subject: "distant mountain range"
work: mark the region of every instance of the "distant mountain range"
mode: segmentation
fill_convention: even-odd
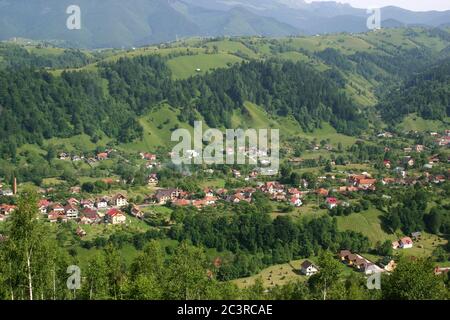
[[[66,12],[67,7],[74,4],[74,0],[0,0],[0,41],[17,37],[38,40],[50,40],[64,41],[73,46],[96,48],[103,47],[128,47],[170,41],[180,38],[194,36],[240,36],[247,35],[280,36],[305,34],[305,35],[342,32],[367,32],[366,22],[368,17],[366,10],[354,8],[349,5],[332,2],[314,2],[309,4],[301,0],[125,0],[77,0],[76,4],[81,8],[81,30],[67,30],[66,21],[69,16]],[[391,6],[382,8],[381,13],[382,26],[389,27],[416,25],[435,27],[450,25],[450,11],[415,12]]]

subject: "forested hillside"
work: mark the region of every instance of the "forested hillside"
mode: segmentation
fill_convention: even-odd
[[[211,127],[231,127],[231,116],[234,109],[243,109],[243,101],[250,101],[262,106],[269,112],[284,116],[292,114],[302,127],[307,130],[318,126],[323,121],[329,122],[340,132],[354,134],[366,126],[356,107],[334,83],[327,80],[311,68],[300,63],[268,61],[264,62],[251,62],[185,80],[173,81],[169,70],[162,59],[155,55],[130,59],[121,58],[118,62],[100,65],[100,74],[85,72],[65,72],[58,78],[44,71],[23,68],[1,71],[1,82],[0,103],[3,107],[0,128],[5,147],[4,153],[12,155],[14,147],[25,143],[35,143],[54,137],[65,137],[85,133],[93,137],[101,130],[110,137],[117,138],[119,142],[129,142],[141,136],[143,130],[136,122],[136,116],[146,112],[159,103],[166,101],[173,106],[183,109],[182,121],[191,122],[196,118],[193,110],[197,110]]]
[[[128,51],[120,50],[85,51],[60,49],[46,44],[2,44],[0,48],[0,128],[3,157],[14,157],[17,148],[26,143],[41,143],[53,137],[64,138],[86,133],[94,141],[105,135],[121,144],[140,140],[145,133],[141,118],[162,104],[167,104],[179,110],[178,122],[190,124],[201,117],[210,127],[233,127],[233,116],[240,115],[245,119],[249,114],[243,103],[251,102],[260,107],[268,116],[283,119],[294,118],[300,131],[308,132],[321,127],[323,123],[330,123],[339,133],[354,136],[381,123],[373,123],[376,113],[380,112],[385,122],[393,123],[409,113],[417,113],[425,119],[445,120],[448,110],[448,62],[449,50],[449,34],[447,29],[426,29],[417,28],[384,30],[380,32],[356,35],[336,35],[307,38],[268,39],[262,38],[213,39],[207,40],[197,39]],[[400,86],[400,91],[392,90]],[[371,107],[380,104],[377,109]]]
[[[406,115],[412,113],[416,113],[425,119],[436,120],[443,120],[450,115],[450,58],[447,58],[432,66],[429,70],[423,71],[412,76],[397,90],[393,91],[384,98],[380,103],[379,108],[385,120],[394,123],[402,119]]]

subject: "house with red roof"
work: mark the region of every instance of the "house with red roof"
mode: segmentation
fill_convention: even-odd
[[[50,222],[53,223],[60,221],[63,222],[67,222],[67,218],[63,211],[51,211],[48,215],[47,217]]]
[[[101,161],[102,160],[106,160],[108,157],[108,153],[104,152],[102,153],[98,153],[97,156],[97,160]]]
[[[89,208],[85,208],[82,212],[81,214],[80,223],[85,224],[91,224],[100,222],[100,216],[99,216],[97,211]]]
[[[302,196],[302,192],[296,188],[290,188],[289,190],[288,188],[288,193],[291,197],[300,198]]]
[[[403,237],[399,242],[399,247],[403,249],[413,248],[413,242],[411,238],[409,237]]]
[[[301,199],[296,197],[292,197],[290,200],[290,204],[296,207],[298,207],[302,206],[303,203]]]
[[[50,205],[50,209],[55,212],[62,213],[62,215],[65,211],[64,207],[59,203],[52,203],[54,204]]]
[[[0,213],[6,216],[11,214],[13,211],[17,209],[18,208],[14,205],[11,205],[4,204],[0,205]]]
[[[141,152],[140,154],[142,159],[144,160],[151,161],[156,161],[157,157],[155,154],[149,153],[145,153]]]
[[[329,191],[323,188],[321,188],[317,190],[316,189],[315,193],[322,196],[326,196],[324,197],[328,196],[329,192]]]
[[[125,214],[122,213],[122,211],[116,208],[111,208],[106,214],[106,221],[114,225],[120,224],[124,224],[126,222],[126,218]]]
[[[46,199],[41,199],[38,204],[38,208],[41,214],[46,214],[49,206],[51,205],[51,202]]]
[[[334,197],[328,197],[326,200],[327,207],[330,209],[332,209],[337,206],[338,202],[338,200]]]
[[[175,206],[189,206],[191,205],[191,201],[186,199],[174,199],[176,200],[172,201],[172,205]]]
[[[357,179],[356,181],[356,185],[361,189],[365,190],[370,189],[372,189],[376,186],[374,186],[377,181],[378,180],[374,179],[365,178],[363,179]]]

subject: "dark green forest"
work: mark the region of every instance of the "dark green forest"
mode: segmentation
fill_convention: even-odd
[[[425,71],[410,76],[406,82],[397,90],[392,90],[380,103],[378,107],[383,117],[387,122],[394,123],[402,119],[406,114],[415,113],[426,119],[437,120],[442,120],[446,117],[450,116],[450,57],[435,64]]]

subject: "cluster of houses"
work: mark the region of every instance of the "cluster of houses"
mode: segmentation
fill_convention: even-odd
[[[95,199],[84,199],[80,200],[73,198],[68,199],[65,206],[58,202],[50,202],[49,200],[43,199],[39,201],[38,207],[41,214],[47,217],[48,221],[53,222],[66,222],[69,220],[77,221],[81,224],[95,224],[104,222],[109,223],[114,225],[119,224],[124,224],[126,221],[126,214],[120,209],[128,205],[127,197],[121,194],[117,194],[111,198],[106,196]],[[131,211],[138,217],[143,217],[142,212],[134,210]]]
[[[429,134],[435,138],[435,143],[440,146],[450,146],[450,130],[444,130],[446,131],[442,134],[441,134],[437,132],[432,132]]]
[[[273,201],[282,202],[286,202],[295,207],[299,207],[303,205],[303,196],[312,192],[323,198],[323,203],[330,209],[339,206],[348,207],[349,203],[345,201],[341,201],[334,197],[328,196],[332,192],[342,194],[361,191],[368,192],[375,191],[378,180],[373,178],[370,173],[364,172],[359,174],[348,174],[347,178],[335,180],[345,185],[339,186],[327,189],[321,188],[314,190],[307,189],[308,185],[307,181],[302,181],[301,185],[305,189],[291,188],[286,186],[277,181],[257,182],[255,187],[238,188],[233,190],[218,189],[214,190],[208,188],[204,190],[205,197],[201,199],[192,199],[190,194],[178,189],[161,189],[156,192],[152,199],[152,203],[164,205],[170,202],[176,206],[194,206],[198,208],[213,205],[219,200],[234,203],[238,203],[242,201],[251,202],[253,193],[258,190],[265,194]],[[379,180],[383,185],[413,185],[418,182],[418,178],[386,177]],[[441,183],[446,181],[447,177],[443,175],[437,175],[433,176],[425,174],[422,180],[426,182]],[[157,186],[158,181],[157,174],[151,174],[149,177],[149,185]],[[232,174],[236,177],[241,177],[240,172],[234,169]],[[328,179],[328,177],[319,177],[318,181]],[[248,177],[255,177],[258,173],[252,173]],[[331,179],[335,179],[333,175]]]
[[[78,161],[84,161],[90,164],[94,163],[98,161],[102,161],[107,159],[111,156],[109,155],[116,150],[112,149],[108,149],[103,152],[98,152],[95,156],[87,157],[81,154],[82,155],[76,154],[72,154],[67,152],[63,152],[59,153],[58,158],[60,160],[77,162]]]
[[[222,188],[216,189],[206,188],[203,190],[205,195],[202,199],[191,199],[191,194],[188,193],[179,189],[163,189],[157,190],[151,201],[156,204],[163,205],[170,203],[175,206],[194,206],[198,208],[217,204],[215,203],[220,200],[232,203],[238,203],[242,201],[250,203],[252,200],[252,195],[258,190],[268,195],[271,200],[278,201],[287,201],[294,206],[298,207],[302,205],[302,199],[301,201],[302,192],[295,188],[289,188],[275,181],[270,182],[260,183],[259,182],[257,187],[247,187],[234,189],[231,193],[230,191]]]
[[[353,253],[349,250],[341,250],[339,253],[339,259],[348,266],[352,267],[356,270],[362,272],[367,275],[371,275],[371,274],[384,272],[387,270],[384,268],[382,268],[360,255],[355,253]]]
[[[397,266],[397,263],[392,259],[387,257],[376,264],[356,253],[353,253],[349,250],[342,250],[338,253],[338,257],[341,262],[359,272],[361,272],[368,276],[377,273],[389,272],[393,272]],[[309,277],[319,272],[320,268],[312,262],[306,259],[301,265],[300,270],[301,274]],[[436,266],[434,270],[434,275],[439,275],[444,274],[450,272],[450,267],[442,267]],[[420,231],[413,234],[416,238],[421,236]],[[410,246],[410,242],[405,239],[406,246]]]

